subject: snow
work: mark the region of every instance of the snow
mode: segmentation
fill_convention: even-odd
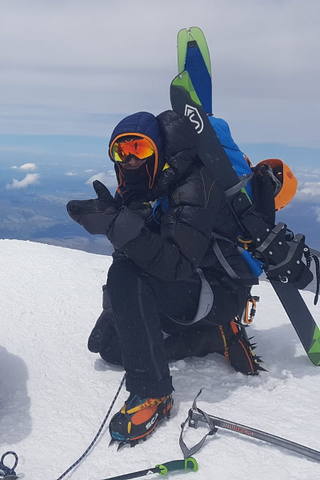
[[[82,455],[96,434],[114,397],[123,376],[122,368],[109,366],[86,349],[87,338],[101,310],[101,290],[112,258],[64,248],[14,240],[0,240],[0,454],[13,449],[19,456],[17,473],[21,478],[55,480]],[[170,421],[164,422],[148,440],[132,449],[125,447],[118,452],[116,445],[109,446],[108,422],[95,446],[84,460],[65,479],[97,480],[152,467],[160,463],[183,458],[178,443],[181,424],[185,419],[199,388],[204,388],[197,405],[210,414],[256,428],[320,450],[320,427],[319,404],[320,370],[309,361],[292,327],[269,284],[263,281],[253,292],[261,297],[255,321],[250,330],[258,345],[257,354],[262,356],[267,372],[255,377],[246,377],[234,371],[221,356],[212,354],[204,358],[192,358],[171,364],[175,390],[175,403]],[[220,429],[216,435],[208,438],[201,450],[195,456],[199,464],[199,472],[175,472],[168,477],[176,479],[246,479],[316,480],[320,474],[320,464],[260,441]],[[184,437],[188,446],[195,444],[208,431],[203,423],[197,430],[188,429]],[[313,295],[309,292],[302,292],[312,312],[320,324],[320,310],[312,306]],[[128,394],[123,387],[112,412],[119,410]]]

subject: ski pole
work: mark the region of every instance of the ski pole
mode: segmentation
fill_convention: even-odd
[[[110,477],[102,480],[127,480],[155,473],[157,473],[160,475],[165,475],[170,472],[180,470],[185,470],[198,471],[198,465],[196,459],[192,457],[190,457],[183,460],[176,460],[161,464],[156,465],[155,467],[126,474],[114,477]]]
[[[209,418],[215,426],[231,431],[264,441],[289,450],[313,460],[320,462],[320,451],[315,450],[305,446],[286,439],[281,437],[276,436],[266,432],[254,429],[250,427],[207,414]],[[203,414],[200,413],[199,410],[190,409],[189,416],[190,414],[189,426],[196,428],[198,421],[207,422]]]

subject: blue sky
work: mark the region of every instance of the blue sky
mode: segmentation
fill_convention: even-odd
[[[196,0],[163,0],[159,2],[150,0],[36,0],[1,0],[0,39],[0,162],[14,161],[16,165],[54,161],[63,163],[72,159],[80,168],[84,158],[91,158],[100,175],[111,169],[107,157],[108,138],[115,124],[125,115],[144,109],[157,114],[169,107],[169,83],[177,72],[176,39],[178,29],[195,25],[200,26],[206,34],[213,66],[213,83],[214,113],[228,121],[235,140],[251,158],[254,164],[267,157],[280,157],[292,166],[299,179],[300,199],[309,199],[316,204],[319,200],[320,171],[318,167],[320,150],[320,67],[319,0]]]

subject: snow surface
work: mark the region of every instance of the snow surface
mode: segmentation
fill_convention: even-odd
[[[0,347],[0,454],[13,449],[19,456],[18,475],[29,480],[55,480],[86,450],[102,422],[123,376],[123,370],[108,365],[86,349],[87,338],[101,310],[101,289],[111,262],[110,257],[36,243],[13,240],[0,240],[0,320],[1,324]],[[255,321],[250,329],[258,345],[257,353],[263,357],[265,366],[269,371],[256,377],[246,377],[234,371],[221,356],[212,354],[204,358],[193,358],[171,364],[175,390],[175,403],[170,421],[164,422],[147,441],[131,449],[127,446],[118,452],[115,444],[109,447],[109,433],[106,426],[97,444],[80,465],[64,478],[97,480],[151,467],[159,463],[182,458],[178,442],[180,428],[198,391],[205,387],[197,405],[208,413],[272,433],[320,450],[320,428],[319,405],[320,370],[309,362],[292,327],[269,284],[263,281],[253,292],[261,297]],[[168,477],[176,480],[189,479],[249,479],[314,480],[320,478],[320,464],[263,442],[220,429],[218,434],[208,439],[196,457],[199,464],[199,472],[173,473]],[[190,447],[208,431],[204,425],[196,430],[188,429],[185,439]],[[312,306],[313,295],[309,292],[303,292],[311,309],[320,324],[320,309]],[[123,387],[112,413],[120,409],[128,394]]]

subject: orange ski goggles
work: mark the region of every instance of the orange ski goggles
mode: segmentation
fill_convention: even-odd
[[[114,140],[110,147],[110,155],[112,159],[116,162],[120,162],[125,163],[130,155],[133,155],[140,160],[144,160],[155,154],[156,147],[151,141],[144,137],[139,138],[139,137],[123,139],[123,135]]]

